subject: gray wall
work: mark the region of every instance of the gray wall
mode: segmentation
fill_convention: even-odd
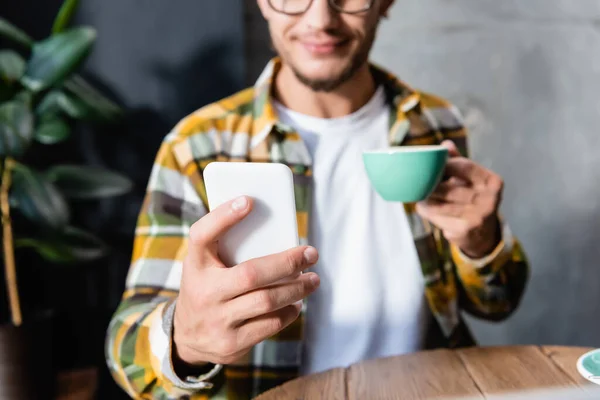
[[[600,346],[600,322],[593,318],[600,305],[600,204],[600,157],[595,156],[600,149],[600,5],[599,0],[399,0],[393,8],[389,20],[383,21],[372,56],[373,60],[394,72],[413,86],[445,96],[455,102],[464,113],[471,131],[471,147],[473,158],[505,177],[506,189],[503,211],[525,246],[532,265],[531,281],[521,307],[513,317],[504,323],[490,324],[472,320],[471,325],[482,344],[538,343]],[[250,34],[249,72],[258,70],[266,58],[265,52],[251,51],[264,45],[265,29],[253,4],[245,14],[252,26],[263,26]]]

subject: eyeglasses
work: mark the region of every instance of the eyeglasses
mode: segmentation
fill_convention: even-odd
[[[311,7],[313,0],[268,0],[270,7],[277,12],[293,16],[303,14]],[[375,0],[328,0],[330,6],[339,13],[355,14],[370,10]]]

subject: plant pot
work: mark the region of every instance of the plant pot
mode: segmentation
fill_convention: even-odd
[[[52,357],[53,317],[51,312],[28,318],[30,319],[19,327],[4,325],[0,325],[0,400],[41,400],[54,399],[56,374]]]

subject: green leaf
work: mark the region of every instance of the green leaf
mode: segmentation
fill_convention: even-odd
[[[9,101],[0,105],[0,156],[9,156],[18,157],[22,155],[26,150],[33,137],[33,116],[27,105],[19,101]]]
[[[70,134],[70,126],[65,120],[58,116],[54,116],[42,120],[35,130],[35,139],[42,144],[52,145],[66,140]]]
[[[69,218],[69,210],[66,201],[56,186],[45,178],[42,174],[21,164],[16,164],[13,173],[13,183],[11,195],[13,204],[21,211],[23,215],[38,225],[46,227],[56,231],[61,230],[68,224]]]
[[[6,82],[11,83],[19,80],[22,76],[25,70],[26,65],[25,61],[17,52],[10,50],[0,50],[0,78]]]
[[[41,118],[48,114],[55,114],[59,113],[61,109],[60,104],[60,97],[64,95],[62,91],[58,90],[52,90],[45,94],[44,96],[36,107],[35,112],[36,115]]]
[[[61,111],[63,111],[70,116],[77,119],[82,119],[88,115],[89,111],[86,105],[70,96],[61,90],[55,89],[46,94],[36,109],[36,114],[40,117],[46,114],[55,114]]]
[[[56,263],[86,262],[95,260],[105,256],[108,252],[108,247],[98,238],[92,234],[73,227],[67,227],[64,231],[51,237],[37,238],[20,238],[15,241],[15,246],[19,248],[31,248],[47,260]]]
[[[108,253],[108,247],[101,239],[90,233],[74,227],[67,227],[63,234],[63,240],[68,244],[71,250],[71,253],[76,260],[81,261],[90,261],[102,257]]]
[[[62,264],[69,263],[74,261],[67,247],[62,244],[40,239],[27,238],[15,239],[15,248],[30,248],[37,252],[41,257],[50,262]]]
[[[65,0],[58,13],[53,25],[52,32],[55,34],[64,31],[71,21],[73,16],[77,9],[79,4],[79,0]]]
[[[74,75],[64,83],[64,88],[82,103],[86,105],[89,116],[95,115],[95,119],[99,119],[107,121],[113,121],[122,117],[123,113],[122,109],[113,102],[105,97],[94,88],[84,79],[78,75]]]
[[[23,140],[15,131],[12,126],[10,126],[4,123],[0,122],[0,156],[5,157],[9,156],[13,157],[17,157],[21,156],[25,152],[26,144]]]
[[[91,199],[118,196],[130,191],[132,187],[132,183],[128,178],[113,172],[99,168],[82,166],[66,165],[54,166],[46,172],[47,178],[57,186],[66,197],[74,199]]]
[[[72,262],[73,259],[64,246],[59,243],[53,243],[45,240],[26,238],[15,240],[15,247],[19,249],[28,248],[32,249],[46,260],[54,263],[61,264]]]
[[[50,113],[55,114],[61,111],[75,119],[94,121],[99,121],[111,119],[115,119],[115,113],[111,110],[106,111],[95,106],[91,103],[85,102],[80,98],[72,94],[57,89],[51,91],[46,94],[36,109],[36,114],[39,116]]]
[[[33,119],[33,115],[26,103],[16,100],[14,101],[6,102],[0,105],[0,121],[1,121],[10,125],[22,136],[30,139],[32,135]]]
[[[55,35],[41,42],[36,43],[33,47],[32,56],[27,66],[25,74],[21,80],[26,87],[35,92],[46,89],[60,82],[75,72],[88,55],[95,40],[96,36],[95,30],[91,28],[75,28]]]
[[[57,97],[58,104],[63,111],[67,114],[73,118],[78,119],[86,119],[90,120],[94,119],[94,110],[89,109],[86,104],[75,98],[61,91],[61,95]]]
[[[10,40],[27,48],[29,48],[32,46],[33,42],[32,38],[28,36],[25,32],[21,30],[3,18],[0,17],[0,36],[4,37]]]

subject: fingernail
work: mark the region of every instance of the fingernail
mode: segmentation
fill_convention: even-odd
[[[240,198],[235,199],[231,206],[234,211],[240,211],[244,210],[247,206],[248,202],[247,198],[244,196],[238,197]]]
[[[320,279],[318,275],[316,274],[312,274],[310,277],[311,284],[315,287],[319,286],[320,283]]]
[[[317,250],[311,247],[309,247],[304,251],[303,255],[306,262],[310,264],[316,262],[318,255]]]

